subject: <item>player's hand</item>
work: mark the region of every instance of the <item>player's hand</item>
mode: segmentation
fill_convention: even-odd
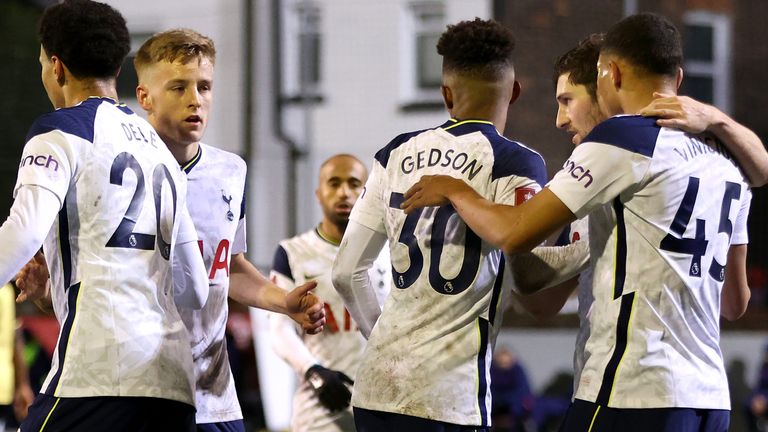
[[[23,421],[27,416],[29,407],[32,403],[34,399],[34,393],[29,384],[17,386],[14,396],[13,405],[14,415],[18,421]]]
[[[20,292],[16,299],[17,304],[28,300],[35,301],[50,297],[50,289],[49,274],[45,258],[42,252],[38,252],[17,274],[15,283]]]
[[[668,94],[654,93],[654,100],[647,106],[638,113],[647,117],[661,117],[657,122],[658,126],[676,128],[692,134],[699,134],[705,131],[715,123],[718,111],[712,106],[697,101],[687,96],[679,96]]]
[[[757,416],[761,416],[765,414],[768,407],[768,399],[761,394],[757,394],[751,399],[750,404],[750,408],[753,414]]]
[[[425,175],[405,193],[405,200],[400,206],[407,215],[420,208],[434,206],[441,206],[450,203],[448,196],[453,192],[467,186],[463,181],[446,175]]]
[[[323,327],[325,323],[325,313],[324,304],[321,299],[311,292],[318,284],[314,281],[310,281],[294,289],[286,294],[286,303],[288,314],[295,321],[309,334],[317,334],[323,331]]]
[[[347,385],[354,385],[354,381],[342,372],[329,369],[319,365],[314,365],[307,370],[305,377],[313,389],[321,404],[331,412],[337,412],[345,409],[349,406],[351,397],[351,391]]]

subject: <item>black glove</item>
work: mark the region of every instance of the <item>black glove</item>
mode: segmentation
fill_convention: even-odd
[[[354,381],[342,372],[329,369],[316,364],[309,368],[305,374],[305,378],[313,389],[321,404],[326,408],[332,412],[337,412],[345,409],[350,405],[351,393],[346,384],[352,385]]]

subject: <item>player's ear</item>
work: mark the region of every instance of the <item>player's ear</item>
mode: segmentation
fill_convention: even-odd
[[[679,67],[677,72],[676,81],[676,89],[680,90],[679,89],[682,83],[684,77],[684,73],[683,69]]]
[[[66,77],[65,70],[66,68],[61,59],[54,55],[52,55],[50,60],[52,64],[52,69],[57,82],[60,86],[64,85],[66,81]]]
[[[441,92],[447,109],[450,110],[453,108],[453,98],[451,89],[447,86],[443,85],[441,85]]]
[[[622,83],[622,71],[618,64],[614,61],[609,61],[609,69],[610,79],[612,84],[616,90],[620,90]]]
[[[139,84],[136,88],[136,96],[137,100],[140,105],[145,111],[149,111],[151,108],[151,99],[147,90],[146,86],[143,84]]]
[[[513,91],[510,100],[509,105],[512,105],[517,99],[520,96],[521,92],[521,85],[519,81],[515,80],[513,86]]]

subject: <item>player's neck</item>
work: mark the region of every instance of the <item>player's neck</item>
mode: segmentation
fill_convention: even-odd
[[[456,119],[461,120],[473,119],[474,120],[484,120],[491,121],[499,133],[503,134],[505,129],[507,116],[507,105],[501,106],[495,106],[491,104],[463,104],[455,106],[450,112],[451,116]]]
[[[621,106],[624,114],[636,114],[651,103],[654,99],[653,92],[665,94],[677,94],[677,88],[674,82],[664,79],[650,80],[642,84],[637,85],[623,95]]]
[[[67,83],[63,88],[65,107],[72,107],[91,97],[105,97],[117,101],[118,97],[114,79],[95,80],[97,79],[79,80],[70,78]]]
[[[342,228],[333,223],[327,219],[323,219],[317,227],[318,233],[322,238],[332,244],[339,245],[343,236],[344,232]]]
[[[166,138],[161,135],[161,137],[171,153],[180,165],[184,165],[193,159],[197,155],[199,148],[199,142],[188,144],[182,144],[174,142],[171,140]]]

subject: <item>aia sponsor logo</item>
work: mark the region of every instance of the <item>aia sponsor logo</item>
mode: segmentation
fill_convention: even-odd
[[[209,276],[210,281],[215,279],[219,270],[225,271],[228,278],[230,274],[229,270],[230,252],[229,254],[230,247],[230,243],[228,239],[222,239],[218,244],[212,261]],[[198,240],[198,245],[203,258],[205,258],[205,246],[202,240]]]
[[[530,199],[534,196],[536,192],[533,188],[525,187],[515,188],[515,205],[519,205]]]
[[[21,168],[28,165],[34,165],[53,169],[54,171],[58,171],[59,165],[58,161],[51,155],[30,155],[23,158],[21,162],[20,167]]]

